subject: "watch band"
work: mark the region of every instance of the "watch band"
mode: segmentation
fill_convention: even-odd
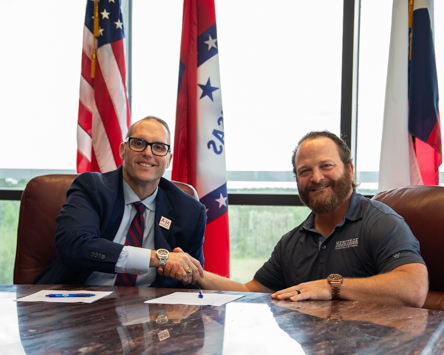
[[[343,278],[341,275],[337,274],[330,274],[327,278],[327,279],[331,286],[332,292],[332,299],[336,300],[339,299],[340,299],[340,291],[343,280]]]
[[[159,258],[159,267],[163,268],[167,265],[166,264],[167,259],[163,257]]]
[[[158,249],[156,253],[156,255],[159,260],[159,266],[157,267],[165,268],[167,261],[167,260],[169,256],[169,251],[165,249]]]

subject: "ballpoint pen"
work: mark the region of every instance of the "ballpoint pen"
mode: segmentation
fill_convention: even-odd
[[[59,297],[92,297],[96,295],[94,294],[87,294],[81,293],[77,294],[73,293],[74,294],[69,293],[71,294],[49,294],[45,296],[48,297],[52,297],[50,298]]]
[[[199,298],[203,298],[204,296],[202,290],[199,290],[199,295],[198,296]]]

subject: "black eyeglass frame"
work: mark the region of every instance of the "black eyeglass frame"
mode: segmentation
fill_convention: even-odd
[[[169,153],[171,152],[169,144],[158,142],[154,142],[150,143],[145,140],[141,138],[133,137],[127,137],[124,141],[124,143],[129,143],[128,146],[131,150],[135,151],[140,153],[145,151],[149,145],[151,149],[152,154],[158,156],[165,156]],[[132,139],[141,141],[145,143],[145,148],[144,146],[143,150],[134,150],[131,146],[130,142]],[[160,154],[156,154],[152,146],[155,144],[159,144],[167,147],[168,148],[165,154],[161,155]]]

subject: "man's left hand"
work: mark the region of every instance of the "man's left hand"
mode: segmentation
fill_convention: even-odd
[[[323,279],[299,284],[276,292],[271,295],[272,298],[279,300],[283,300],[288,299],[292,301],[317,300],[328,300],[332,299],[332,294],[331,287],[327,280]]]

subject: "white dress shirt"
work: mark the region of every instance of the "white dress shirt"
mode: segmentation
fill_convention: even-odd
[[[123,217],[118,230],[113,240],[114,243],[125,244],[127,234],[133,219],[137,212],[132,203],[141,201],[147,209],[144,211],[145,225],[142,248],[128,246],[124,246],[116,264],[115,273],[130,273],[137,274],[136,286],[150,286],[154,280],[157,272],[155,267],[149,267],[151,255],[151,250],[154,249],[154,220],[158,187],[152,195],[142,201],[138,197],[130,187],[127,182],[123,179],[123,188],[125,204]],[[88,285],[114,285],[116,276],[115,274],[111,274],[99,272],[93,272],[85,283]]]

